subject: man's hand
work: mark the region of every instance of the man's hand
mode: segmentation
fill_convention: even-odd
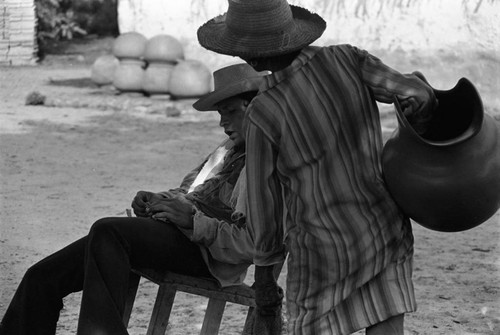
[[[274,266],[255,266],[255,298],[257,307],[255,311],[255,319],[253,327],[253,334],[264,334],[268,335],[281,334],[283,323],[281,314],[283,297],[283,291],[278,285],[273,272]]]
[[[178,194],[170,198],[156,199],[150,202],[149,207],[153,218],[158,219],[167,219],[179,227],[186,229],[193,229],[193,219],[194,207],[192,202],[186,199],[183,194]]]
[[[438,106],[438,101],[435,96],[433,88],[428,83],[426,79],[422,73],[416,71],[412,73],[421,82],[419,94],[399,101],[403,113],[413,128],[419,135],[423,135],[428,129]]]
[[[132,202],[131,207],[133,208],[134,212],[137,217],[150,217],[151,215],[149,208],[149,204],[154,201],[162,198],[162,196],[152,192],[144,191],[139,191],[136,195]]]

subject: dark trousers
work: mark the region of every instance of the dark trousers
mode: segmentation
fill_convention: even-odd
[[[196,276],[211,277],[197,245],[193,243],[173,225],[145,218],[104,218],[95,223],[87,236],[80,239],[33,265],[25,274],[0,324],[0,335],[43,334],[55,334],[59,313],[63,306],[62,299],[71,293],[83,290],[77,335],[112,335],[127,334],[122,319],[127,294],[129,275],[132,268],[148,268],[160,271],[166,270],[178,273]]]

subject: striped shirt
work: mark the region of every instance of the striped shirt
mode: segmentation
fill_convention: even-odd
[[[387,319],[391,316],[415,310],[416,306],[411,278],[412,271],[413,239],[409,219],[403,215],[389,195],[383,180],[381,166],[381,151],[383,146],[379,114],[376,101],[391,103],[395,96],[406,102],[418,113],[424,111],[433,95],[432,89],[414,75],[402,75],[383,64],[380,60],[366,52],[348,45],[318,48],[312,47],[305,48],[289,67],[266,77],[259,94],[252,102],[247,111],[248,124],[246,137],[247,155],[246,165],[249,211],[249,219],[255,231],[255,247],[254,264],[259,265],[271,265],[283,260],[285,249],[289,252],[286,297],[289,316],[288,331],[294,334],[348,334]]]

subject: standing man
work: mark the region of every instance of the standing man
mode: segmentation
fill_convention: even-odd
[[[203,24],[198,31],[198,40],[203,47],[216,52],[240,57],[257,70],[272,70],[247,110],[247,155],[246,164],[250,219],[255,229],[256,296],[258,308],[264,316],[277,309],[279,290],[272,275],[272,265],[283,260],[285,249],[289,253],[286,297],[289,316],[288,331],[293,334],[349,334],[366,327],[366,334],[403,334],[404,313],[417,310],[412,281],[413,239],[409,218],[401,212],[389,194],[384,183],[381,166],[382,136],[377,102],[392,103],[396,97],[400,100],[410,121],[420,131],[425,130],[425,124],[436,103],[432,88],[414,75],[403,75],[385,65],[376,57],[351,45],[320,47],[309,46],[325,31],[326,23],[321,17],[302,8],[289,5],[286,0],[229,0],[228,12]],[[285,223],[283,227],[283,204],[286,209]]]

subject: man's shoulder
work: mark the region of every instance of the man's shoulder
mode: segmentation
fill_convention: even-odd
[[[317,47],[318,50],[315,52],[318,54],[328,54],[337,56],[342,55],[347,55],[347,54],[351,55],[356,54],[360,52],[360,48],[356,46],[349,44],[338,44],[334,45],[330,45],[321,47]]]

